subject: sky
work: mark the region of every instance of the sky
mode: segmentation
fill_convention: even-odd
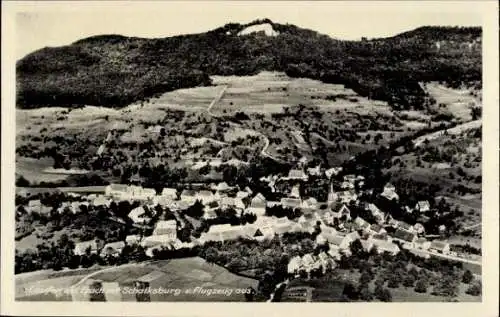
[[[365,2],[359,1],[349,2],[297,2],[230,1],[210,2],[199,1],[181,2],[98,2],[89,1],[80,3],[48,2],[16,7],[16,59],[20,59],[27,54],[43,47],[67,45],[86,37],[102,34],[117,34],[150,38],[202,32],[216,28],[230,22],[246,23],[259,18],[270,18],[273,22],[294,24],[300,27],[308,28],[339,39],[355,40],[364,37],[370,38],[390,36],[425,25],[466,26],[482,26],[482,20],[478,6],[471,2],[434,1],[410,2]]]

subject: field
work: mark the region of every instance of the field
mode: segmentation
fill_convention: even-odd
[[[45,169],[53,167],[53,159],[47,157],[39,159],[23,157],[16,157],[16,174],[21,175],[31,183],[48,182],[53,182],[60,181],[66,179],[69,175],[61,174],[46,173]]]
[[[67,270],[56,272],[52,270],[48,270],[19,274],[15,276],[15,285],[16,291],[15,296],[16,300],[23,301],[70,301],[71,297],[67,294],[60,293],[47,292],[47,294],[29,294],[30,290],[39,289],[55,290],[57,289],[61,290],[68,289],[72,285],[76,283],[85,276],[103,268],[95,266],[97,267],[83,269]]]
[[[425,91],[436,100],[436,104],[442,106],[437,109],[441,112],[449,112],[464,122],[472,120],[470,112],[470,105],[479,105],[481,102],[481,97],[480,93],[466,89],[451,89],[435,82],[425,84]]]
[[[200,258],[184,258],[172,260],[152,262],[143,267],[133,267],[122,270],[118,266],[116,270],[102,274],[97,274],[92,278],[101,280],[104,282],[116,282],[121,283],[128,280],[140,277],[154,271],[159,273],[158,278],[150,282],[150,288],[180,289],[182,293],[172,294],[166,294],[151,296],[151,301],[244,301],[244,296],[240,294],[236,294],[236,289],[245,289],[249,287],[257,288],[257,281],[232,274],[225,269],[216,265],[207,263],[206,261]],[[209,295],[205,295],[196,290],[196,286],[205,289],[226,289],[233,290],[230,295],[215,294]]]
[[[70,167],[86,169],[110,130],[118,130],[111,138],[130,164],[147,160],[151,165],[166,164],[173,166],[182,166],[182,162],[195,158],[212,157],[219,153],[228,159],[232,155],[244,161],[251,159],[251,152],[263,146],[264,142],[247,141],[249,147],[228,150],[229,146],[219,142],[232,142],[239,139],[244,142],[253,136],[264,136],[269,138],[269,147],[266,152],[276,159],[293,162],[302,156],[317,157],[320,150],[326,152],[330,164],[338,164],[358,153],[376,148],[427,126],[432,115],[423,111],[395,111],[385,102],[370,100],[341,85],[326,84],[316,80],[301,78],[290,78],[283,73],[273,72],[262,72],[253,76],[212,76],[213,86],[182,89],[166,93],[143,102],[118,109],[90,106],[76,109],[54,108],[42,108],[31,110],[17,110],[17,147],[20,155],[31,157],[57,146],[75,163]],[[185,149],[185,145],[202,137],[213,141]],[[135,147],[153,142],[154,146],[148,154],[142,153]],[[164,128],[165,137],[161,137],[159,132],[150,132],[149,127],[156,125]],[[231,121],[237,112],[245,112],[247,117],[240,118],[237,123]],[[108,146],[103,154],[114,156],[117,150]],[[453,95],[453,90],[436,89]],[[432,127],[440,122],[430,122]],[[454,103],[449,97],[447,103]],[[431,90],[435,87],[429,84]]]

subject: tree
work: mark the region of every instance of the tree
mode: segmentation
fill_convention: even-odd
[[[363,287],[360,291],[360,292],[359,296],[361,300],[366,301],[371,301],[373,299],[373,295],[369,288],[370,287]]]
[[[462,282],[466,284],[469,284],[472,280],[473,282],[474,277],[471,271],[470,270],[466,270],[463,275],[462,278]]]
[[[254,289],[251,287],[247,288],[247,289],[245,293],[245,300],[248,302],[253,302],[254,298],[254,297],[256,293],[255,289]]]
[[[379,287],[375,289],[375,294],[376,298],[383,302],[391,302],[392,300],[392,295],[390,291],[386,288],[382,287]]]
[[[186,210],[186,215],[190,216],[197,219],[201,218],[204,214],[204,206],[198,199],[195,203]]]
[[[30,186],[30,182],[25,178],[23,176],[19,176],[16,180],[15,186],[16,185],[18,187],[28,187]]]
[[[364,253],[363,247],[361,241],[358,239],[357,239],[350,244],[350,249],[353,255],[358,255]]]
[[[403,281],[403,286],[408,287],[414,287],[415,281],[415,277],[411,274],[407,276]]]
[[[426,293],[427,291],[427,282],[423,280],[418,280],[416,283],[415,287],[415,291],[419,293]]]
[[[468,289],[466,290],[466,294],[472,295],[473,296],[477,296],[481,295],[482,291],[482,286],[480,281],[479,281],[470,285]]]
[[[360,277],[359,282],[360,285],[365,285],[369,283],[373,278],[372,274],[371,274],[368,272],[363,272]]]
[[[346,283],[343,290],[343,295],[344,295],[349,299],[353,300],[357,300],[359,298],[359,294],[357,289],[354,285],[350,283]]]
[[[400,280],[399,276],[395,275],[394,275],[389,279],[388,286],[390,288],[398,288],[400,284]]]

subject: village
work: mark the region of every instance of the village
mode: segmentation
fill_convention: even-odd
[[[128,222],[137,234],[128,234],[123,240],[104,241],[97,238],[74,243],[74,256],[97,255],[102,258],[119,257],[125,246],[141,245],[147,256],[152,258],[162,250],[188,249],[211,242],[226,242],[241,239],[260,241],[273,239],[287,233],[302,232],[313,234],[315,245],[321,252],[302,254],[290,258],[287,269],[290,275],[308,274],[316,270],[326,271],[334,269],[342,256],[350,257],[350,246],[356,241],[360,242],[364,251],[396,255],[404,248],[422,258],[438,257],[455,261],[471,261],[468,254],[452,251],[445,237],[446,227],[440,224],[438,234],[427,234],[423,223],[410,224],[395,218],[372,201],[367,201],[365,197],[373,197],[373,189],[365,188],[365,177],[361,175],[344,174],[342,167],[324,169],[319,166],[306,168],[306,159],[302,160],[284,176],[272,175],[261,177],[260,181],[268,186],[267,190],[280,200],[269,200],[263,193],[253,191],[248,187],[229,186],[226,182],[208,185],[203,188],[179,190],[175,188],[164,188],[159,194],[153,189],[135,185],[111,184],[106,187],[103,193],[86,195],[71,193],[72,197],[78,197],[82,201],[62,202],[57,211],[69,210],[74,214],[81,212],[82,206],[97,206],[108,209],[113,204],[126,201],[135,204],[128,214],[128,221],[109,215],[111,220],[124,225]],[[315,197],[303,195],[302,188],[312,179],[326,181],[329,186],[327,201],[320,202]],[[379,200],[397,204],[399,197],[396,188],[388,182],[377,196]],[[428,215],[433,209],[429,201],[417,201],[416,206],[401,206],[409,214]],[[51,208],[43,205],[39,200],[30,200],[24,209],[29,213],[50,214]],[[160,217],[156,213],[164,208],[170,211],[170,217]],[[199,229],[201,221],[208,224]],[[185,228],[191,228],[186,236]]]

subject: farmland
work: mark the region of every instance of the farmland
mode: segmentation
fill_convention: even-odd
[[[120,283],[126,280],[138,278],[152,272],[159,272],[159,278],[151,282],[151,288],[162,287],[166,289],[180,289],[181,293],[164,294],[155,296],[150,299],[153,301],[222,301],[245,301],[243,294],[236,294],[236,289],[245,289],[249,287],[257,288],[257,281],[232,274],[222,267],[208,263],[200,258],[196,257],[194,258],[187,258],[164,261],[154,261],[143,266],[124,267],[124,269],[118,267],[114,270],[101,274],[94,275],[93,278],[107,282],[116,282]],[[222,289],[226,288],[234,290],[231,294],[227,295],[218,294],[206,295],[197,292],[195,287],[200,287],[206,289]]]
[[[58,296],[51,294],[32,296],[21,296],[31,287],[35,288],[52,287],[56,289],[68,289],[72,286],[83,285],[85,280],[89,279],[102,281],[104,283],[116,283],[121,284],[127,281],[134,280],[153,272],[158,272],[158,278],[150,283],[152,288],[179,289],[183,292],[152,296],[151,301],[225,301],[245,301],[244,295],[236,293],[236,290],[245,289],[249,287],[257,288],[257,281],[252,279],[238,276],[217,265],[211,264],[200,258],[196,257],[161,261],[157,261],[135,264],[131,264],[114,267],[86,269],[73,272],[45,273],[41,275],[45,277],[36,276],[36,281],[20,276],[16,283],[18,300],[48,300],[71,301],[69,294]],[[213,294],[203,293],[202,289],[208,290],[223,289],[232,290],[222,294]],[[123,300],[136,300],[131,297]]]

